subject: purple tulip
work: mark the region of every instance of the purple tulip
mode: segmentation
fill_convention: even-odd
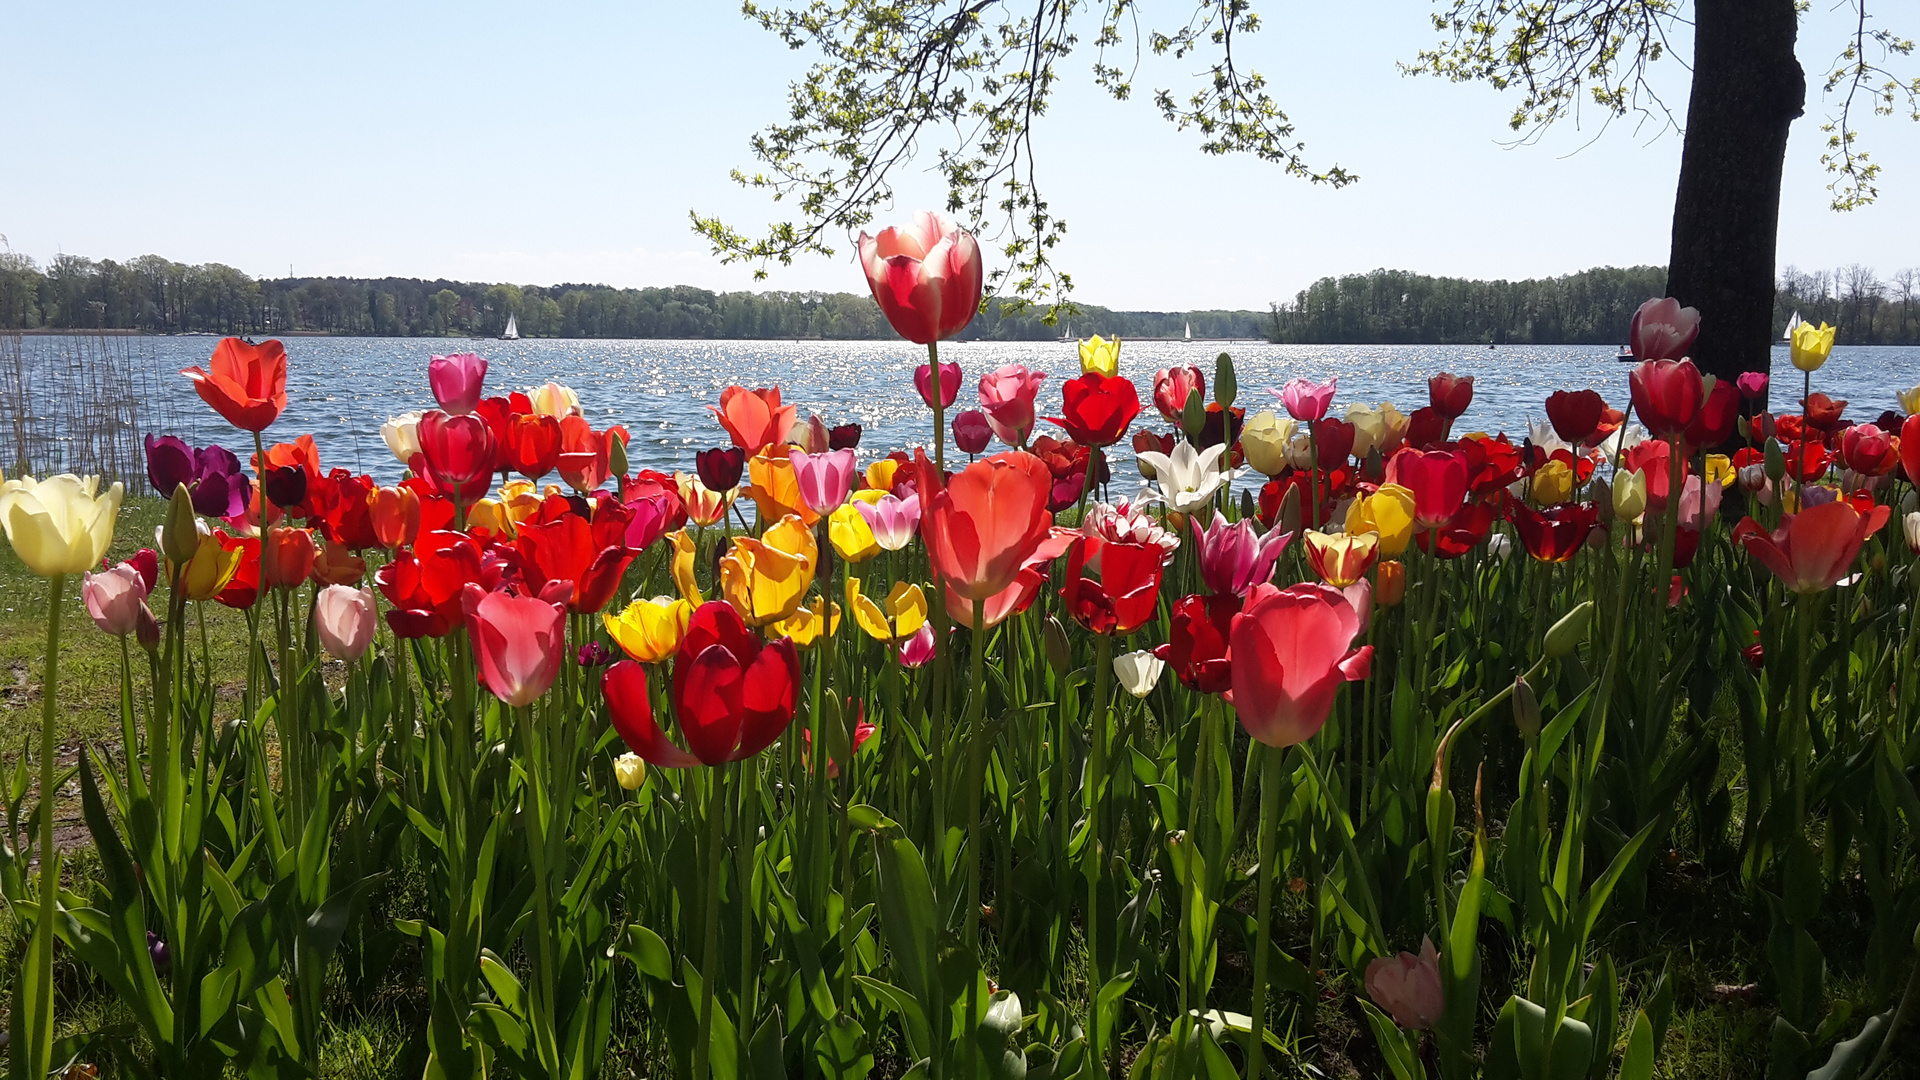
[[[152,931],[147,931],[147,940],[150,957],[156,974],[165,976],[170,966],[170,950],[165,941],[161,939]]]
[[[232,517],[243,513],[251,496],[251,482],[244,473],[238,458],[225,448],[215,445],[195,450],[178,437],[148,435],[145,440],[149,479],[158,493],[167,496],[183,484],[187,487],[196,513],[213,517]]]
[[[863,433],[862,425],[856,423],[848,423],[831,427],[829,434],[829,448],[833,450],[857,449]]]
[[[953,420],[952,431],[956,446],[962,451],[971,455],[979,454],[986,449],[994,433],[986,414],[976,408],[960,412]]]
[[[608,665],[615,657],[613,651],[600,641],[589,641],[577,649],[577,663],[582,667],[592,668]]]
[[[1197,516],[1189,518],[1196,541],[1202,578],[1209,589],[1216,594],[1244,596],[1256,585],[1263,583],[1271,576],[1274,565],[1293,534],[1275,528],[1262,536],[1255,532],[1251,521],[1244,519],[1230,526],[1216,509],[1211,525],[1203,530]]]

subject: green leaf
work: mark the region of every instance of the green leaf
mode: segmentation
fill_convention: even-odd
[[[876,837],[873,843],[878,874],[881,921],[894,964],[907,988],[930,1019],[948,1006],[948,998],[942,989],[937,956],[938,910],[924,862],[916,847],[905,838],[888,841]]]
[[[1376,1042],[1395,1080],[1425,1080],[1426,1071],[1418,1056],[1416,1043],[1403,1030],[1370,1001],[1360,998],[1359,1003],[1375,1036]]]
[[[1860,1070],[1879,1048],[1893,1014],[1893,1009],[1868,1018],[1858,1036],[1837,1044],[1827,1062],[1807,1075],[1807,1080],[1852,1080],[1859,1076]]]
[[[1655,1055],[1655,1046],[1652,1026],[1644,1011],[1636,1011],[1617,1080],[1652,1080]]]
[[[985,1014],[975,1031],[975,1039],[988,1074],[994,1080],[1024,1080],[1027,1074],[1026,1060],[1018,1042],[1023,1020],[1020,1001],[1013,991],[1002,990],[992,994],[987,1003]]]
[[[850,1014],[843,1012],[821,1025],[822,1031],[813,1046],[814,1062],[821,1075],[832,1080],[862,1080],[870,1074],[875,1063],[868,1049],[865,1031]],[[777,1066],[771,1071],[761,1070],[761,1080],[776,1080],[785,1073]]]
[[[1214,380],[1214,400],[1224,409],[1230,407],[1237,398],[1237,381],[1234,364],[1229,354],[1223,351],[1217,356]]]
[[[668,947],[658,934],[640,924],[631,924],[627,928],[619,953],[630,961],[642,975],[660,982],[670,982],[672,978],[672,956]]]
[[[754,1074],[757,1080],[784,1080],[786,1073],[784,1061],[784,1034],[779,1011],[776,1007],[769,1014],[757,1030],[750,1044],[750,1050]]]

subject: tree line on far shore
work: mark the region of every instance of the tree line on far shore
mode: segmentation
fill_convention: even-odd
[[[894,336],[870,296],[842,292],[717,292],[686,286],[628,289],[588,284],[524,286],[403,278],[256,278],[222,264],[189,265],[150,255],[122,262],[60,254],[43,267],[26,255],[0,253],[0,330],[93,329],[262,335],[296,333],[383,336],[500,336],[511,314],[524,337],[775,339],[783,338],[884,339]],[[1039,309],[1002,309],[998,300],[960,336],[969,340],[1043,340],[1066,336],[1259,338],[1288,343],[1613,343],[1621,340],[1639,302],[1664,292],[1666,269],[1641,265],[1512,282],[1436,277],[1389,269],[1323,279],[1267,311],[1122,312],[1087,304],[1055,326],[1046,325]],[[1883,282],[1873,270],[1858,265],[1831,271],[1782,271],[1776,305],[1781,325],[1793,314],[1837,325],[1842,344],[1920,344],[1920,269],[1904,269]]]

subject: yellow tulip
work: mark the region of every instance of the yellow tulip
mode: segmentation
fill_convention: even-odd
[[[786,515],[759,537],[736,537],[730,551],[720,561],[720,587],[723,596],[750,626],[763,627],[783,620],[796,613],[812,583],[819,554],[812,533],[797,514]]]
[[[798,517],[804,526],[810,527],[818,521],[820,515],[807,506],[800,494],[788,447],[776,445],[751,458],[748,467],[750,483],[749,491],[762,520],[775,521],[790,515]]]
[[[1287,447],[1295,432],[1296,424],[1291,418],[1279,418],[1270,410],[1264,410],[1245,422],[1241,435],[1241,444],[1247,465],[1268,476],[1276,476],[1287,467]]]
[[[184,593],[190,600],[203,601],[211,599],[229,584],[237,572],[244,558],[244,551],[237,546],[228,549],[211,532],[200,536],[194,555],[179,573],[179,580]]]
[[[1552,506],[1567,502],[1571,497],[1574,478],[1574,471],[1566,462],[1556,459],[1550,459],[1534,472],[1530,489],[1534,501],[1542,506]]]
[[[544,492],[537,490],[533,482],[523,479],[515,479],[502,485],[499,491],[499,502],[514,526],[524,524],[536,515],[548,494],[560,493],[559,485],[549,484]]]
[[[1790,354],[1793,365],[1804,372],[1813,372],[1822,367],[1828,358],[1834,343],[1835,328],[1822,322],[1817,329],[1809,323],[1802,323],[1794,329],[1790,342]]]
[[[928,611],[924,593],[918,585],[905,582],[895,582],[883,605],[861,592],[861,578],[848,577],[846,587],[848,603],[858,624],[870,637],[883,642],[896,643],[911,637],[926,623]]]
[[[706,487],[697,476],[677,471],[674,475],[676,488],[690,520],[699,525],[710,526],[724,519],[735,495],[735,491],[717,493]]]
[[[1732,466],[1730,457],[1723,454],[1710,454],[1705,456],[1703,472],[1706,482],[1718,484],[1724,488],[1736,484],[1738,475]]]
[[[883,491],[891,490],[900,462],[892,458],[882,458],[870,464],[865,471],[865,483],[868,488]]]
[[[1413,535],[1415,499],[1411,490],[1396,484],[1384,484],[1372,495],[1355,499],[1350,506],[1344,528],[1350,534],[1373,532],[1379,536],[1379,552],[1382,557],[1391,558],[1404,552]]]
[[[1634,522],[1644,513],[1647,502],[1647,487],[1645,473],[1637,471],[1626,471],[1614,475],[1612,486],[1612,504],[1615,516],[1627,522]]]
[[[1079,342],[1079,354],[1083,373],[1097,372],[1105,376],[1112,377],[1118,374],[1118,359],[1121,343],[1117,337],[1110,341],[1106,341],[1096,334],[1091,340]]]
[[[654,663],[670,658],[676,653],[693,614],[694,605],[686,600],[662,596],[647,600],[636,599],[617,615],[610,610],[603,612],[603,623],[616,644],[633,660],[644,663]]]
[[[837,552],[850,563],[859,563],[878,555],[882,550],[865,519],[858,511],[853,503],[849,502],[835,509],[829,517],[828,533],[830,541]]]
[[[1402,414],[1389,402],[1381,402],[1376,409],[1358,403],[1348,406],[1345,419],[1355,427],[1355,440],[1352,453],[1355,458],[1365,459],[1370,451],[1377,448],[1383,456],[1388,455],[1403,442],[1410,423],[1410,418]]]
[[[621,755],[614,760],[613,766],[617,782],[622,789],[631,791],[639,789],[645,782],[646,773],[644,760],[637,755],[629,752]]]
[[[510,509],[500,501],[492,498],[486,498],[478,501],[469,509],[468,527],[485,528],[497,536],[511,538],[516,535],[515,521]]]
[[[1920,386],[1898,393],[1898,399],[1903,411],[1910,415],[1920,414]]]
[[[799,606],[793,614],[766,627],[766,635],[771,639],[784,636],[791,639],[796,648],[803,649],[809,648],[824,634],[836,634],[842,613],[840,605],[836,604],[831,605],[831,627],[822,608],[823,600],[817,600],[810,606]]]
[[[683,599],[696,607],[705,601],[695,578],[694,566],[696,554],[696,544],[684,528],[666,535],[673,552],[670,567],[671,575]]]
[[[50,577],[96,570],[112,540],[115,519],[123,494],[122,484],[114,483],[105,494],[96,494],[100,478],[60,474],[38,481],[30,476],[0,484],[0,522],[17,555],[37,576]]]

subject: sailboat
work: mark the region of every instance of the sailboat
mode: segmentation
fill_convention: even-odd
[[[514,315],[510,313],[506,326],[501,336],[501,340],[518,340],[520,336],[517,329],[517,321]]]
[[[1782,340],[1790,344],[1793,338],[1795,330],[1801,325],[1802,321],[1796,310],[1786,326]]]
[[[1192,338],[1190,321],[1185,324],[1184,340],[1190,341]]]

